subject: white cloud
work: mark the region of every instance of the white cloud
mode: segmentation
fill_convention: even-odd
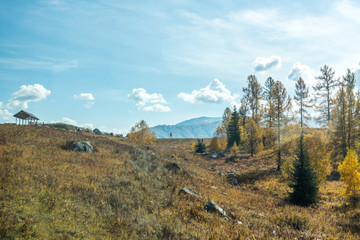
[[[299,61],[295,63],[289,73],[288,78],[289,80],[298,81],[298,80],[300,77],[305,81],[308,86],[310,86],[314,85],[315,80],[314,75],[315,74],[314,70],[309,67],[309,66],[301,64]]]
[[[10,116],[11,117],[14,115],[12,114],[6,109],[0,109],[0,119],[8,121],[6,120],[10,120]]]
[[[165,106],[161,104],[155,104],[153,105],[144,107],[143,110],[146,111],[162,112],[169,112],[172,110],[167,106]]]
[[[94,96],[90,93],[80,93],[79,95],[75,95],[73,96],[74,100],[86,100],[90,101],[95,100]]]
[[[95,100],[94,96],[90,93],[80,93],[79,95],[75,95],[73,96],[74,100],[76,100],[89,101],[83,105],[88,109],[89,109],[95,104],[94,100]]]
[[[265,72],[271,69],[279,69],[281,66],[281,58],[277,56],[272,56],[268,58],[259,57],[257,58],[256,59],[253,63],[254,70],[257,72]]]
[[[62,123],[68,124],[76,126],[77,124],[78,123],[74,120],[67,117],[63,117],[61,120]]]
[[[47,96],[50,95],[51,91],[46,89],[45,87],[40,84],[36,84],[32,85],[22,85],[18,91],[12,94],[13,97],[9,100],[9,103],[5,106],[10,109],[19,108],[27,109],[28,107],[28,103],[30,102],[34,102],[46,99]]]
[[[182,92],[178,94],[178,97],[183,100],[187,102],[194,103],[215,103],[219,104],[225,102],[229,102],[233,105],[235,102],[235,100],[238,96],[234,94],[233,96],[231,93],[220,80],[216,79],[214,79],[209,85],[204,88],[202,88],[199,90],[193,90],[190,94]]]
[[[78,68],[79,62],[78,64],[78,60],[74,59],[69,61],[66,61],[54,59],[34,60],[32,59],[10,58],[0,58],[0,62],[2,66],[8,68],[8,69],[23,70],[33,69],[38,70],[50,70],[54,72],[60,72],[68,70],[75,68]]]
[[[91,123],[85,123],[80,126],[84,128],[94,129],[94,125]]]
[[[151,94],[147,93],[145,89],[141,88],[133,88],[131,94],[128,94],[128,98],[137,101],[136,105],[141,109],[145,111],[164,112],[168,112],[172,110],[167,106],[167,103],[162,94],[155,93]]]

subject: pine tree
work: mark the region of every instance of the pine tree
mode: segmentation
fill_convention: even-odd
[[[278,153],[277,166],[277,170],[280,171],[281,167],[281,151],[280,147],[281,141],[281,130],[283,126],[287,124],[287,119],[286,112],[290,109],[291,105],[291,100],[290,96],[287,95],[287,91],[283,85],[280,81],[277,81],[274,86],[273,89],[272,93],[274,98],[274,119],[277,130]]]
[[[338,169],[341,176],[340,180],[344,182],[345,186],[345,194],[351,197],[354,197],[358,195],[360,190],[360,173],[359,171],[360,169],[357,155],[354,150],[349,150],[343,162],[339,164]]]
[[[206,147],[204,143],[203,144],[203,139],[197,139],[198,142],[195,146],[195,152],[198,153],[204,153],[206,149]]]
[[[231,118],[229,122],[227,130],[228,140],[228,147],[231,147],[234,143],[235,142],[238,146],[240,143],[240,133],[241,135],[240,128],[240,117],[238,112],[237,111],[236,106],[234,106],[234,110],[232,114]]]
[[[263,98],[266,102],[265,115],[265,119],[266,127],[269,128],[273,128],[275,124],[274,123],[274,105],[273,88],[275,85],[275,80],[270,77],[268,77],[265,83],[265,85],[263,93]]]
[[[331,119],[331,112],[333,104],[333,91],[339,84],[339,79],[334,79],[335,71],[333,71],[331,67],[324,65],[324,67],[319,69],[323,75],[316,77],[318,81],[315,87],[313,87],[315,94],[315,99],[320,99],[320,102],[316,103],[315,108],[321,115],[315,120],[324,126],[330,127],[329,126]]]
[[[318,199],[318,183],[317,179],[316,174],[310,163],[309,154],[303,143],[303,134],[301,134],[300,139],[296,153],[296,159],[294,164],[294,168],[290,175],[290,182],[289,186],[294,190],[290,194],[290,201],[294,204],[303,206],[307,206],[311,204],[317,203]]]
[[[309,96],[309,89],[307,88],[305,83],[301,77],[300,77],[295,86],[295,94],[294,99],[299,107],[299,110],[297,111],[300,115],[300,124],[301,128],[303,128],[304,122],[304,120],[309,120],[311,119],[310,115],[306,109],[311,107]]]
[[[346,75],[344,77],[343,75],[343,80],[346,85],[346,98],[348,111],[347,112],[347,149],[354,148],[355,138],[355,124],[356,118],[355,120],[356,110],[356,101],[354,92],[355,84],[355,77],[354,73],[352,73],[350,69],[347,69]]]

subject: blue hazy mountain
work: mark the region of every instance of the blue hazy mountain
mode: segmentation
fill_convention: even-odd
[[[172,138],[209,138],[213,137],[213,135],[216,129],[221,123],[222,118],[218,117],[198,117],[200,118],[195,118],[184,121],[179,123],[175,125],[158,125],[151,128],[155,133],[158,138],[170,138],[170,133],[172,133]]]

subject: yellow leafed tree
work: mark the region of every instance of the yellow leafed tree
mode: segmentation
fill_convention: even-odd
[[[211,140],[210,145],[210,149],[211,151],[215,151],[218,152],[221,148],[220,141],[218,137],[213,137]]]
[[[339,164],[338,169],[341,175],[341,176],[340,180],[344,182],[346,189],[345,194],[351,196],[355,196],[359,193],[360,187],[360,179],[359,164],[357,155],[354,150],[350,149],[347,153],[347,154],[343,162]]]
[[[127,136],[129,139],[134,141],[140,144],[151,144],[155,142],[156,140],[156,136],[154,132],[150,131],[150,127],[148,125],[144,120],[139,121],[141,122],[135,124],[131,129],[131,131]]]
[[[304,137],[304,141],[306,149],[308,150],[311,163],[312,166],[316,172],[317,178],[320,183],[324,182],[331,171],[330,157],[330,153],[327,153],[327,142],[325,137],[324,134],[319,131],[315,131],[312,135],[307,135]]]

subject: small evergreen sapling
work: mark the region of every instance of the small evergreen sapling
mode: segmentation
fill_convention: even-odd
[[[204,153],[206,148],[205,144],[203,143],[203,139],[197,139],[198,142],[195,146],[195,152],[198,153]]]
[[[308,151],[305,148],[303,141],[303,134],[301,134],[300,139],[296,153],[296,159],[294,165],[293,171],[291,171],[290,176],[290,182],[289,186],[294,190],[290,194],[290,201],[294,204],[303,206],[307,206],[311,204],[317,203],[318,199],[318,190],[319,190],[317,178],[316,173],[312,167],[311,164]]]

